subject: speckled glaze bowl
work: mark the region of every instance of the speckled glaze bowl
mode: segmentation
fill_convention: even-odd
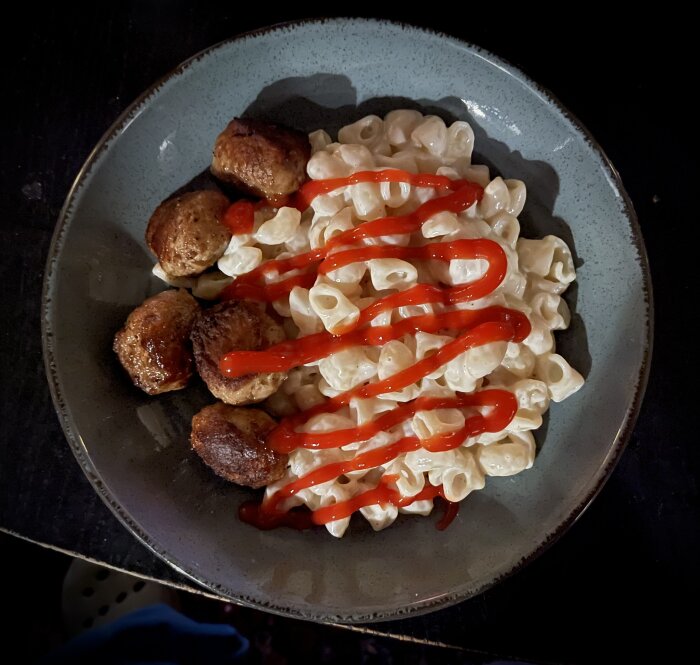
[[[79,175],[62,211],[49,255],[43,308],[46,365],[56,407],[75,455],[102,498],[137,537],[171,565],[213,591],[248,605],[307,619],[364,622],[425,612],[471,597],[530,562],[574,521],[602,486],[624,447],[644,392],[651,343],[651,292],[644,248],[632,207],[613,167],[582,126],[543,89],[497,57],[449,37],[398,24],[359,20],[331,20],[285,25],[234,38],[193,57],[131,105],[95,148]],[[529,188],[522,233],[536,238],[551,232],[563,237],[575,252],[579,278],[568,299],[575,313],[571,329],[558,338],[559,350],[588,378],[584,389],[563,404],[554,404],[538,437],[539,451],[534,468],[513,478],[489,478],[487,488],[466,499],[454,524],[444,532],[435,531],[435,518],[402,518],[391,528],[376,534],[359,519],[341,541],[320,530],[302,533],[284,529],[264,533],[237,521],[237,507],[250,493],[217,480],[188,449],[190,415],[211,399],[196,388],[151,399],[130,385],[115,360],[110,341],[132,307],[160,287],[150,275],[151,261],[142,238],[149,214],[162,199],[207,167],[214,139],[232,116],[247,113],[304,129],[325,128],[332,131],[361,115],[407,106],[471,122],[476,134],[476,158],[505,176],[523,179]]]

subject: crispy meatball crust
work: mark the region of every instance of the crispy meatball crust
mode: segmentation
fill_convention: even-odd
[[[200,308],[196,300],[184,289],[165,291],[147,299],[129,315],[123,328],[117,332],[114,338],[113,349],[135,385],[150,395],[181,389],[186,385],[193,373],[193,358],[189,337],[195,318]]]
[[[288,455],[277,453],[266,445],[266,437],[276,426],[274,419],[259,409],[236,407],[219,402],[204,408],[192,418],[191,444],[194,450],[207,465],[219,476],[237,484],[255,488],[262,487],[282,477],[288,462]]]
[[[177,277],[196,276],[214,264],[223,254],[231,238],[231,231],[221,222],[229,203],[227,196],[213,189],[186,193],[161,203],[150,218],[146,232],[146,242],[158,259],[163,270],[170,276]]]
[[[218,137],[214,147],[211,171],[220,180],[231,183],[258,196],[273,199],[295,192],[306,179],[306,165],[310,156],[310,146],[306,135],[297,131],[255,120],[234,118]]]
[[[227,353],[234,350],[247,351],[262,350],[285,339],[284,331],[272,318],[251,303],[231,300],[220,303],[209,309],[202,311],[194,323],[191,334],[197,370],[214,396],[229,404],[246,404],[261,401],[276,391],[287,376],[282,372],[250,374],[233,378],[226,377],[219,371],[219,361]]]

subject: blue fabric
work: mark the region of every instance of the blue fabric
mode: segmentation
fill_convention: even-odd
[[[186,617],[167,605],[159,604],[137,610],[106,625],[91,630],[78,636],[48,655],[41,661],[41,665],[80,665],[84,664],[117,665],[227,665],[231,663],[240,663],[248,650],[248,641],[231,626],[224,624],[200,624]]]

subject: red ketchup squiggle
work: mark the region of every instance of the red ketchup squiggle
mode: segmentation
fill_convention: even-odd
[[[419,397],[356,427],[326,433],[296,431],[316,415],[335,412],[355,399],[366,399],[405,389],[471,348],[498,341],[522,341],[530,332],[530,323],[522,312],[498,306],[474,310],[451,310],[405,318],[390,326],[368,326],[377,315],[403,306],[437,303],[448,306],[485,297],[504,280],[508,260],[499,244],[486,239],[460,240],[407,248],[391,245],[353,247],[365,239],[417,232],[426,221],[441,211],[462,212],[481,199],[484,190],[476,183],[427,174],[412,174],[398,169],[358,172],[348,177],[308,182],[288,203],[304,211],[317,196],[357,183],[407,182],[416,187],[434,187],[443,195],[422,204],[413,213],[369,221],[335,236],[322,248],[293,257],[269,261],[239,278],[224,290],[221,297],[271,302],[287,295],[295,286],[310,288],[318,276],[350,264],[384,258],[432,260],[483,259],[489,264],[485,275],[469,284],[451,287],[421,284],[380,299],[360,312],[358,319],[341,330],[323,332],[280,343],[260,352],[229,352],[220,361],[220,370],[230,378],[254,372],[286,371],[353,346],[380,345],[418,331],[433,333],[448,329],[460,331],[459,335],[432,355],[383,380],[353,388],[317,406],[283,420],[268,438],[268,444],[278,452],[288,453],[298,448],[327,449],[364,441],[413,417],[417,412],[443,408],[470,408],[476,412],[466,418],[464,426],[456,431],[422,440],[412,435],[386,446],[358,454],[350,460],[327,464],[282,487],[260,504],[246,503],[240,509],[240,519],[263,529],[285,525],[299,529],[343,519],[363,507],[377,504],[404,507],[418,501],[444,496],[443,487],[427,486],[413,497],[402,496],[396,487],[397,477],[385,474],[376,487],[346,500],[312,511],[286,510],[284,504],[299,492],[354,471],[385,466],[400,455],[423,448],[435,452],[450,450],[481,433],[502,431],[514,417],[518,405],[512,393],[494,388],[450,398]],[[242,232],[252,232],[253,205],[235,211],[240,217],[246,216],[246,223],[235,221]],[[456,503],[449,505],[437,528],[445,528],[457,513]]]
[[[379,382],[361,388],[365,392],[371,388],[373,392],[382,387],[388,387],[380,392],[392,392],[398,389],[400,377],[408,377],[404,386],[419,380],[469,348],[493,341],[522,341],[529,332],[527,318],[521,312],[498,306],[476,310],[455,310],[434,314],[421,315],[405,318],[390,326],[369,326],[359,329],[355,328],[341,336],[335,336],[328,332],[322,332],[276,344],[263,351],[238,351],[227,354],[220,360],[220,369],[228,377],[233,378],[255,372],[276,372],[285,371],[320,359],[349,347],[368,345],[379,346],[408,334],[418,332],[435,333],[444,329],[467,329],[464,333],[438,350],[433,356],[423,359],[410,368]],[[351,397],[367,397],[375,395],[356,395]],[[502,325],[486,327],[489,323]]]
[[[413,213],[366,222],[358,227],[339,234],[330,240],[325,247],[285,259],[270,260],[238,278],[221,292],[220,299],[247,299],[271,302],[282,297],[299,284],[299,275],[269,284],[264,283],[265,278],[281,275],[296,270],[309,269],[326,258],[332,250],[338,247],[355,243],[366,238],[411,233],[418,230],[424,222],[439,212],[449,211],[457,213],[467,209],[481,198],[483,188],[468,181],[453,181],[443,176],[431,176],[415,175],[396,169],[376,172],[359,172],[345,179],[332,179],[335,188],[361,182],[422,182],[422,178],[428,177],[436,182],[433,186],[453,191],[446,196],[428,201],[417,208]],[[313,181],[303,186],[298,196],[300,201],[312,200],[317,187],[330,181]],[[365,260],[381,257],[382,247],[365,247]],[[314,270],[306,273],[306,283],[310,286],[315,282],[316,274]],[[401,178],[400,174],[405,174],[402,180],[388,178]]]
[[[269,498],[255,510],[247,508],[248,522],[255,511],[255,522],[264,523],[268,526],[285,524],[285,511],[280,510],[280,504],[303,490],[326,482],[353,471],[376,468],[388,464],[402,454],[417,450],[422,447],[433,452],[447,451],[458,447],[468,438],[487,432],[496,432],[505,428],[517,411],[517,401],[512,393],[498,389],[491,389],[472,394],[463,394],[454,398],[421,397],[381,416],[371,423],[355,428],[320,434],[328,445],[305,446],[311,448],[337,447],[350,442],[366,440],[382,429],[386,429],[406,420],[419,411],[443,408],[481,407],[487,410],[485,414],[477,413],[466,419],[463,427],[453,432],[422,440],[415,436],[405,437],[389,445],[358,454],[350,460],[325,465],[286,485]],[[312,523],[322,524],[346,517],[359,508],[377,503],[385,504],[390,503],[400,507],[422,499],[435,497],[439,492],[439,488],[428,487],[420,494],[413,497],[404,497],[389,488],[383,489],[381,502],[376,500],[377,490],[369,490],[346,502],[341,502],[313,512]],[[434,493],[428,498],[429,491]]]
[[[255,208],[253,204],[246,200],[238,200],[227,208],[224,214],[223,223],[231,232],[234,235],[248,234],[253,232],[254,226],[254,214]]]

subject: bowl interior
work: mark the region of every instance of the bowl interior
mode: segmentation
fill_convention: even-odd
[[[413,28],[378,22],[338,20],[285,26],[230,41],[201,54],[136,103],[89,161],[68,201],[49,262],[45,309],[47,361],[60,416],[79,459],[110,505],[149,546],[192,577],[220,593],[260,607],[316,619],[365,621],[425,610],[472,595],[518,567],[573,518],[595,492],[622,446],[621,435],[639,400],[648,345],[649,309],[643,248],[615,174],[578,126],[542,91],[514,69],[490,55],[452,39]],[[151,262],[143,238],[147,219],[158,202],[207,167],[215,137],[231,117],[245,113],[306,129],[333,130],[364,114],[409,106],[470,122],[476,132],[476,158],[503,175],[524,180],[529,188],[522,233],[535,238],[552,232],[564,238],[575,252],[579,279],[567,298],[575,313],[571,329],[558,337],[558,349],[588,378],[584,389],[562,404],[554,404],[538,437],[539,451],[534,468],[513,478],[489,478],[486,489],[466,499],[453,526],[444,532],[435,531],[434,518],[404,518],[378,535],[358,521],[341,541],[324,532],[259,531],[237,521],[237,506],[249,493],[215,479],[187,449],[190,416],[210,399],[200,387],[151,399],[127,382],[111,350],[112,337],[132,308],[160,287],[150,275]]]

